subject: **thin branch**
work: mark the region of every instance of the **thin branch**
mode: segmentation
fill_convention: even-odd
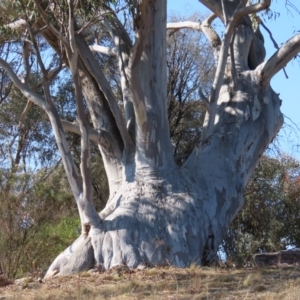
[[[80,171],[82,178],[82,194],[77,198],[79,213],[81,217],[82,234],[87,236],[90,228],[90,226],[95,226],[100,222],[100,218],[95,209],[93,202],[93,198],[92,179],[90,161],[90,145],[88,128],[85,116],[85,111],[83,101],[83,96],[78,67],[78,51],[75,38],[74,25],[75,21],[73,0],[68,0],[69,10],[69,19],[68,32],[70,45],[66,49],[67,56],[69,61],[75,89],[75,93],[77,112],[78,122],[81,135]]]
[[[259,21],[259,23],[268,33],[270,38],[273,43],[274,46],[278,51],[279,47],[277,43],[273,37],[273,35],[271,31],[269,29],[263,22],[259,17],[258,23]],[[283,73],[284,71],[285,77],[288,79],[289,78],[286,72],[285,68],[283,68]]]
[[[228,16],[226,12],[224,1],[225,0],[221,0],[222,8],[223,15],[224,21],[225,26],[227,26],[228,22]]]
[[[49,71],[47,71],[47,79],[49,82],[53,80],[59,73],[61,71],[67,67],[66,64],[63,64]],[[39,81],[36,86],[36,89],[38,89],[43,85],[44,79],[43,79]]]
[[[13,158],[11,148],[12,150],[12,145],[13,145],[18,135],[16,134],[11,141],[7,146],[7,152],[8,152],[11,164],[11,168],[14,168],[15,164],[15,160]]]
[[[233,86],[234,90],[236,89],[237,85],[237,75],[235,62],[234,51],[234,44],[235,34],[235,30],[230,44],[230,50],[231,66],[231,71],[233,82]]]
[[[51,99],[49,90],[49,86],[45,80],[44,87],[45,97],[48,97],[46,102],[40,95],[33,91],[25,84],[21,82],[10,66],[7,62],[0,58],[0,67],[4,68],[8,75],[17,87],[23,94],[26,98],[42,108],[47,114],[50,120],[63,161],[65,169],[68,170],[67,173],[68,179],[70,183],[73,194],[76,199],[78,199],[78,195],[80,195],[82,186],[81,179],[76,171],[76,167],[73,160],[68,147],[67,142],[64,135],[62,126],[56,109]]]
[[[31,43],[30,42],[25,40],[23,46],[23,54],[22,52],[23,59],[23,63],[25,72],[24,77],[24,83],[28,84],[27,83],[28,79],[30,75],[31,70],[29,62],[30,54],[30,47]]]
[[[43,79],[47,81],[48,73],[44,65],[39,49],[33,32],[31,27],[27,21],[27,29],[29,33],[32,45],[33,45],[34,49],[37,59],[39,66],[41,69],[43,75]]]
[[[20,117],[19,124],[18,123],[18,128],[21,129],[26,116],[28,112],[32,106],[33,102],[32,102],[29,100],[28,100],[26,105]]]
[[[69,20],[68,24],[69,42],[71,50],[74,56],[74,60],[76,60],[77,62],[78,51],[77,51],[75,38],[74,25],[75,20],[74,17],[74,7],[73,2],[72,0],[68,0],[69,10]]]
[[[209,100],[203,93],[201,88],[200,86],[198,90],[199,96],[201,100],[204,104],[208,112],[210,111],[210,105]]]
[[[223,83],[224,77],[224,73],[227,61],[228,53],[231,42],[232,36],[233,35],[236,24],[236,22],[230,21],[227,27],[222,45],[221,46],[219,58],[215,75],[214,81],[212,86],[212,90],[210,98],[210,102],[216,102],[219,95],[219,92]]]
[[[112,139],[109,133],[103,130],[96,130],[92,128],[88,127],[88,136],[90,140],[101,146],[104,151],[110,151],[110,146],[112,143]],[[76,134],[81,135],[81,133],[78,122],[77,121],[73,122],[70,122],[66,120],[61,120],[64,130],[69,131]]]
[[[45,109],[45,102],[43,98],[38,94],[33,91],[25,84],[21,82],[21,81],[14,72],[8,63],[1,58],[0,59],[0,67],[2,67],[6,71],[8,75],[17,87],[24,95],[26,97],[41,108]]]
[[[286,8],[289,10],[288,7],[290,7],[295,10],[298,14],[300,14],[300,10],[292,3],[288,0],[286,0],[285,3]]]
[[[130,134],[133,141],[135,140],[135,134],[130,133],[135,132],[135,117],[132,99],[133,97],[130,88],[130,83],[129,85],[131,74],[129,68],[130,57],[131,55],[133,44],[131,39],[127,32],[115,13],[108,8],[102,11],[102,14],[108,11],[110,12],[110,18],[105,18],[102,22],[108,31],[114,42],[116,49],[116,53],[118,56],[119,68],[121,76],[121,85],[123,98],[123,102],[125,115],[125,120],[127,124],[130,121],[131,126],[128,130]]]
[[[78,30],[76,31],[76,35],[81,34],[84,30],[90,26],[91,26],[97,23],[98,22],[97,17],[92,17],[92,19],[90,20],[83,26]]]
[[[297,133],[297,131],[300,132],[300,129],[298,125],[296,124],[298,123],[296,123],[290,118],[286,115],[284,113],[284,119],[288,119],[292,124],[292,126],[295,126],[297,130],[295,130],[295,133]]]
[[[28,100],[26,105],[20,117],[18,128],[21,128],[28,112],[32,106],[33,103],[29,100]],[[66,67],[66,65],[62,65],[54,69],[47,73],[47,80],[51,81],[52,80],[53,80],[62,69]],[[44,83],[44,79],[41,79],[36,86],[36,89],[39,89]]]
[[[109,32],[113,39],[115,39],[115,37],[118,37],[118,40],[125,44],[129,49],[132,48],[133,44],[131,39],[128,33],[119,19],[115,11],[111,10],[107,5],[106,8],[100,10],[100,14],[102,17],[106,16],[102,21],[103,24]],[[107,17],[109,14],[109,18]]]
[[[55,165],[51,167],[51,168],[46,175],[37,181],[36,183],[45,182],[45,179],[46,181],[49,177],[55,170],[59,165],[61,163],[62,159],[60,158],[55,164]],[[27,194],[31,189],[30,187],[27,191]]]

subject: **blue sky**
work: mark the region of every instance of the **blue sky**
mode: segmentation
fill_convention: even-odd
[[[286,79],[283,71],[280,71],[272,80],[271,84],[276,93],[280,93],[280,97],[282,100],[282,105],[281,109],[285,116],[285,124],[279,134],[280,147],[283,151],[299,158],[300,156],[300,147],[296,147],[300,144],[300,119],[299,115],[300,111],[300,58],[289,63],[286,67],[286,71],[289,79]],[[276,21],[274,18],[268,19],[265,15],[264,20],[265,25],[271,30],[273,37],[279,46],[293,36],[296,32],[300,30],[300,16],[294,9],[285,7],[283,0],[272,0],[271,10],[276,13]],[[183,17],[187,17],[196,12],[203,16],[209,14],[208,10],[196,0],[168,0],[168,15],[174,14]],[[267,54],[266,58],[269,58],[276,50],[273,45],[267,32],[261,27],[261,31],[264,35]],[[300,5],[297,4],[299,9]]]

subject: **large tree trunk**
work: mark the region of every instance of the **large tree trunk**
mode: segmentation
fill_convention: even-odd
[[[182,168],[173,167],[166,171],[154,174],[152,168],[136,174],[134,182],[124,182],[121,188],[109,204],[100,214],[102,221],[99,227],[92,227],[89,234],[91,241],[84,254],[80,250],[83,244],[78,242],[68,248],[51,266],[47,274],[51,275],[55,269],[61,274],[67,274],[71,271],[76,272],[95,266],[105,269],[118,265],[126,265],[131,268],[152,265],[164,265],[169,264],[187,268],[191,263],[208,264],[215,260],[218,247],[231,222],[243,204],[243,192],[247,181],[258,159],[281,126],[283,119],[279,109],[280,101],[270,87],[259,88],[257,83],[249,71],[242,75],[240,81],[242,89],[230,96],[227,85],[223,86],[219,100],[223,115],[219,120],[214,133],[197,149]],[[78,263],[77,256],[85,263]],[[262,104],[259,99],[265,99]],[[87,267],[86,262],[91,262]]]
[[[208,264],[215,260],[218,248],[231,222],[243,205],[243,191],[260,157],[282,125],[283,119],[280,109],[280,100],[271,88],[268,79],[263,78],[264,65],[259,65],[264,59],[263,47],[253,29],[249,17],[239,18],[230,30],[230,23],[222,47],[214,36],[209,36],[216,55],[220,59],[204,126],[202,139],[184,165],[180,168],[174,164],[171,150],[168,125],[166,121],[166,74],[155,64],[159,64],[165,71],[165,18],[166,12],[165,2],[157,1],[142,1],[139,8],[142,16],[131,64],[131,89],[136,125],[135,143],[136,147],[135,158],[128,159],[123,165],[123,174],[130,173],[129,177],[124,176],[118,190],[100,214],[101,222],[98,226],[92,226],[87,237],[81,237],[72,245],[56,258],[45,276],[57,274],[64,275],[85,270],[96,266],[100,269],[108,269],[118,265],[125,265],[132,269],[151,265],[164,265],[169,264],[187,268],[191,263]],[[226,44],[226,37],[230,41],[235,29],[235,38],[230,50],[235,54],[227,58],[230,43]],[[216,7],[215,14],[221,13],[220,7]]]

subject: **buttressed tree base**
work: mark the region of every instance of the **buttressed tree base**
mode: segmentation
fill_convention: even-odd
[[[269,8],[271,1],[220,0],[203,0],[199,1],[211,10],[212,15],[202,22],[185,22],[167,23],[166,7],[168,0],[108,1],[68,1],[23,1],[1,1],[2,28],[20,33],[20,41],[24,41],[23,54],[25,75],[30,72],[27,62],[29,49],[34,52],[42,75],[43,94],[38,93],[27,83],[27,76],[20,77],[4,57],[0,58],[0,66],[30,102],[42,108],[50,120],[68,179],[78,207],[82,228],[82,235],[54,260],[45,276],[66,275],[95,267],[104,271],[118,265],[125,265],[131,268],[142,268],[149,265],[170,265],[186,267],[193,263],[207,265],[216,259],[217,250],[231,222],[243,205],[243,191],[260,157],[283,124],[283,117],[280,111],[281,102],[270,86],[270,79],[289,62],[300,50],[300,33],[288,40],[271,58],[266,60],[263,40],[259,31],[259,17],[255,14]],[[216,71],[210,94],[206,97],[200,92],[206,111],[201,138],[188,158],[180,166],[175,163],[168,124],[166,46],[167,33],[183,28],[202,31],[210,43],[216,63]],[[56,51],[61,67],[64,63],[71,72],[74,84],[77,112],[77,123],[61,120],[49,87],[56,70],[46,67],[37,42],[39,38],[43,39]],[[110,194],[105,208],[99,214],[94,208],[92,196],[89,143],[91,139],[98,144],[108,178]],[[112,88],[93,52],[98,51],[117,58],[119,69],[123,108],[119,106]],[[65,137],[66,130],[78,133],[81,137],[81,154],[80,175],[75,165]],[[91,45],[87,31],[106,32],[114,47],[107,47],[108,43]],[[226,27],[223,42],[210,24],[218,17]],[[85,104],[88,109],[93,128],[89,128],[86,118]],[[123,7],[125,18],[116,7]],[[25,47],[27,41],[31,47]]]

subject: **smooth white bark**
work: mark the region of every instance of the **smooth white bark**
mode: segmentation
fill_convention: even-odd
[[[111,55],[115,56],[117,54],[117,50],[114,48],[110,48],[98,45],[94,45],[96,44],[89,46],[91,50],[95,52],[99,52],[107,55]]]
[[[4,68],[16,85],[29,100],[43,108],[49,116],[75,198],[79,204],[79,211],[83,224],[91,224],[87,239],[80,238],[54,261],[47,274],[65,275],[95,266],[100,269],[108,269],[121,264],[133,268],[149,265],[168,264],[184,267],[192,263],[203,264],[211,263],[214,259],[219,245],[230,223],[243,205],[243,191],[260,157],[281,126],[283,119],[280,109],[280,100],[269,85],[270,78],[299,52],[299,34],[291,39],[265,63],[261,64],[262,58],[259,53],[250,65],[248,58],[257,50],[257,38],[247,14],[257,12],[269,5],[271,1],[263,1],[251,6],[246,6],[246,1],[200,0],[215,13],[201,23],[182,22],[166,25],[166,0],[141,0],[136,7],[134,24],[136,32],[136,41],[134,46],[115,15],[102,21],[114,42],[119,65],[122,89],[125,99],[125,119],[122,115],[109,84],[82,35],[74,33],[74,11],[73,2],[69,0],[69,14],[68,33],[64,35],[50,23],[39,2],[35,0],[44,21],[40,26],[49,26],[43,33],[46,40],[59,52],[61,43],[67,56],[67,63],[72,72],[75,88],[79,120],[78,124],[62,123],[51,101],[47,73],[43,67],[46,101],[18,79],[10,67],[4,60],[0,60],[0,66]],[[174,164],[167,117],[166,68],[166,31],[180,29],[203,30],[215,52],[218,64],[208,107],[208,111],[201,139],[184,165],[180,168]],[[98,143],[108,176],[111,194],[105,209],[97,217],[91,201],[91,186],[88,147],[90,137]],[[64,137],[63,126],[81,135],[82,162],[81,169],[83,181],[77,174]],[[212,28],[211,23],[217,15],[227,26],[223,43]],[[84,122],[83,95],[86,100],[95,130],[89,129]],[[134,124],[134,129],[131,133],[126,124],[132,120]],[[229,48],[232,54],[228,58]]]

